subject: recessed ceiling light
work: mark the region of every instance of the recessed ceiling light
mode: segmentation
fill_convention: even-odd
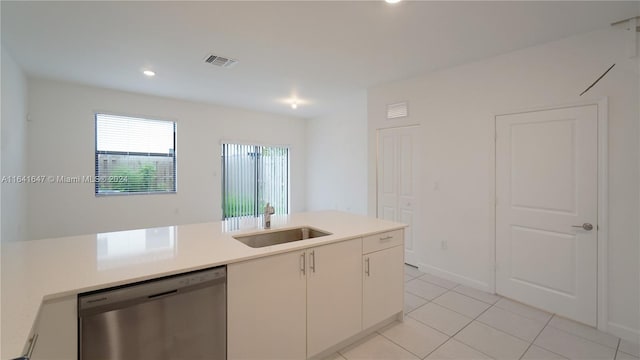
[[[394,4],[399,2],[402,0],[386,0],[384,1],[390,4]]]
[[[152,77],[156,75],[154,71],[148,70],[144,70],[143,73],[145,75],[148,77]]]
[[[305,106],[310,104],[312,103],[308,100],[299,98],[297,95],[292,95],[291,97],[285,98],[281,98],[277,100],[279,103],[290,107],[292,109],[297,109],[301,106]]]

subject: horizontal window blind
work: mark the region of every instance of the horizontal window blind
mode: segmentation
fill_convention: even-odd
[[[156,193],[176,193],[176,123],[170,121],[136,118],[114,115],[96,114],[96,141],[95,164],[96,174],[95,191],[96,195]]]
[[[258,216],[264,213],[264,208],[267,202],[274,207],[276,214],[287,214],[289,198],[289,149],[285,147],[272,147],[253,145],[231,144],[222,144],[223,187],[223,219],[228,219],[252,216]]]

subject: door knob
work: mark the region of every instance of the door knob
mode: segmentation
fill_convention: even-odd
[[[581,225],[574,225],[571,227],[580,228],[581,228],[587,231],[591,231],[593,229],[593,225],[590,223],[585,223]]]

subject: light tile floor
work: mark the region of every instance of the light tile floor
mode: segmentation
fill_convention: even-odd
[[[487,293],[421,272],[410,266],[405,266],[405,322],[395,322],[362,340],[351,345],[328,358],[334,360],[377,359],[391,360],[400,359],[525,359],[529,360],[576,359],[640,360],[640,349],[639,345],[544,311],[492,294]]]

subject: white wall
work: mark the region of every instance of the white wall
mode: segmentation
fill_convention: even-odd
[[[29,147],[28,170],[30,174],[77,176],[94,175],[94,112],[105,111],[112,113],[172,120],[177,121],[177,146],[178,194],[95,197],[93,184],[37,184],[29,186],[29,237],[34,239],[127,229],[221,220],[221,174],[220,139],[256,142],[262,144],[290,145],[291,212],[306,210],[306,172],[305,168],[306,150],[305,139],[306,120],[220,106],[136,94],[43,79],[29,79]]]
[[[424,233],[416,236],[418,250],[421,256],[421,269],[478,287],[489,289],[493,288],[493,271],[490,250],[494,240],[491,234],[493,208],[491,204],[492,172],[492,120],[494,115],[508,111],[609,98],[609,179],[608,330],[628,338],[637,338],[640,333],[638,196],[639,191],[638,162],[639,77],[637,59],[629,59],[624,31],[609,28],[437,72],[409,80],[383,85],[370,89],[368,99],[369,145],[369,213],[375,215],[375,130],[390,123],[384,119],[386,104],[404,100],[410,101],[409,118],[392,124],[421,123],[420,139],[423,148],[421,180]],[[618,64],[603,80],[582,97],[577,96],[613,63]],[[440,249],[440,240],[448,240],[448,250]]]
[[[319,210],[332,209],[366,215],[367,211],[367,134],[366,93],[364,92],[353,97],[337,108],[329,115],[308,120],[307,129],[307,177],[308,185],[307,200],[309,210]]]
[[[27,151],[27,83],[24,73],[3,46],[1,52],[1,73],[2,77],[1,86],[1,176],[18,176],[27,175],[26,169]],[[2,242],[24,240],[27,236],[27,194],[26,185],[6,182],[1,186],[1,236]]]

